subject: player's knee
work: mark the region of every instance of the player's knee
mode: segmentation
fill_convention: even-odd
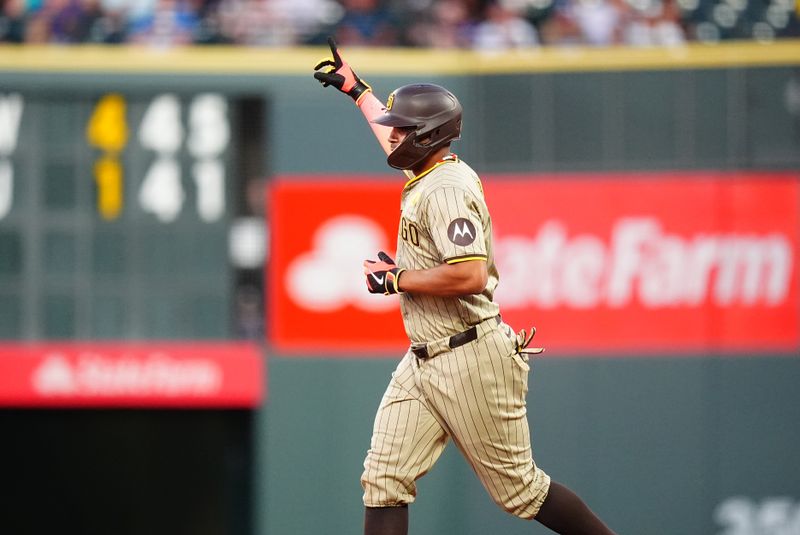
[[[539,508],[541,508],[534,503],[528,502],[523,503],[520,502],[516,503],[499,503],[498,505],[508,513],[519,518],[527,520],[534,518],[538,512]]]
[[[386,507],[404,505],[412,503],[415,499],[416,495],[416,487],[414,483],[407,483],[399,478],[388,475],[378,475],[366,472],[362,475],[361,484],[364,491],[363,498],[363,502],[366,507]]]
[[[547,495],[550,483],[550,477],[545,473],[537,468],[533,480],[523,485],[519,486],[517,492],[512,492],[499,495],[491,492],[493,499],[497,505],[510,514],[523,519],[533,519],[539,511]]]

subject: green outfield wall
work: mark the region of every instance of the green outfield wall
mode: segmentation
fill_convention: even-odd
[[[234,220],[252,211],[241,192],[249,182],[294,175],[390,175],[381,152],[352,102],[314,82],[310,71],[325,49],[178,49],[174,50],[0,47],[0,179],[13,184],[13,194],[0,195],[0,340],[161,339],[237,338],[236,285],[242,272],[229,265],[226,236]],[[800,535],[800,360],[796,350],[778,353],[758,347],[735,353],[680,353],[664,348],[632,354],[548,354],[533,365],[529,406],[535,459],[554,478],[574,488],[621,535]],[[459,96],[465,109],[463,138],[454,149],[481,174],[699,170],[800,172],[800,42],[790,41],[774,45],[740,44],[688,47],[675,50],[547,50],[492,56],[470,53],[356,49],[346,56],[382,98],[398,85],[421,80],[444,84]],[[238,414],[235,436],[252,441],[252,477],[231,496],[250,495],[249,507],[226,506],[252,518],[220,526],[210,533],[274,535],[359,533],[362,520],[360,474],[377,404],[400,354],[358,354],[323,346],[298,357],[275,350],[266,331],[267,400],[251,421]],[[518,520],[496,509],[452,444],[432,472],[420,481],[418,501],[410,510],[413,535],[545,533],[538,525]],[[209,110],[225,109],[230,136],[222,148],[201,150],[190,144],[193,110],[210,102],[196,97],[213,93]],[[180,170],[181,204],[162,204],[141,193],[146,178],[166,149]],[[225,169],[224,210],[206,204],[194,164],[212,158]],[[99,102],[110,93],[123,96],[125,113],[111,116],[108,137],[86,134]],[[179,142],[143,127],[149,111],[157,107],[178,112],[183,129]],[[96,163],[105,156],[116,160],[124,173],[118,196],[100,197]]]
[[[681,358],[659,355],[642,358],[545,358],[534,364],[528,398],[534,455],[540,466],[558,480],[574,488],[620,534],[663,534],[772,533],[760,524],[778,500],[788,502],[785,519],[777,511],[775,523],[795,534],[800,475],[797,453],[800,415],[797,386],[800,363],[796,357],[746,356],[733,358],[698,356]],[[265,460],[261,480],[261,525],[264,533],[357,533],[362,520],[360,471],[369,441],[373,414],[394,365],[391,361],[271,358],[271,396],[259,439]],[[495,507],[452,443],[432,472],[419,481],[417,502],[411,508],[411,534],[547,533],[543,528],[510,516]]]

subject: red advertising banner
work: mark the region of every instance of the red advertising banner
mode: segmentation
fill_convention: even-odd
[[[91,407],[248,408],[258,406],[264,396],[263,356],[255,345],[243,343],[155,343],[151,342],[119,343],[66,342],[62,343],[0,343],[0,407]]]
[[[274,181],[270,190],[271,244],[267,291],[267,331],[272,343],[282,350],[291,350],[338,353],[351,350],[399,349],[407,344],[396,299],[367,293],[362,272],[362,261],[381,250],[394,252],[399,218],[399,196],[403,182],[356,180],[346,177],[327,177],[327,180]]]
[[[516,328],[537,325],[537,341],[551,353],[578,354],[618,353],[795,351],[800,345],[797,254],[800,241],[800,176],[776,173],[723,174],[694,172],[609,175],[501,176],[485,177],[486,198],[493,217],[495,254],[501,281],[496,293],[505,320]],[[380,249],[395,250],[401,181],[312,180],[295,177],[277,182],[271,191],[273,243],[270,271],[268,329],[277,350],[341,353],[356,350],[400,350],[407,345],[395,298],[367,294],[360,263]]]

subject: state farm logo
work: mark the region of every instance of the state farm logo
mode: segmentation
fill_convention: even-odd
[[[32,379],[34,388],[38,393],[46,395],[69,395],[74,393],[76,389],[76,384],[74,374],[72,367],[68,361],[63,355],[57,354],[53,354],[48,357],[35,371]]]
[[[778,232],[762,234],[697,232],[688,236],[666,233],[656,217],[622,217],[613,224],[608,242],[592,234],[569,235],[567,226],[559,220],[550,220],[542,224],[534,236],[507,236],[496,243],[495,254],[501,279],[496,296],[501,305],[511,308],[535,307],[544,308],[562,307],[584,309],[597,307],[622,308],[637,303],[648,309],[675,307],[699,307],[709,304],[720,307],[776,307],[787,303],[793,271],[793,244],[787,236]]]
[[[566,223],[554,219],[543,222],[530,236],[510,234],[495,236],[494,255],[501,276],[495,299],[506,309],[535,307],[543,309],[557,308],[586,309],[605,307],[616,309],[637,305],[650,309],[714,306],[721,307],[775,307],[787,304],[793,274],[794,243],[781,232],[759,234],[697,231],[686,236],[667,232],[658,217],[638,217],[621,217],[613,222],[607,238],[592,234],[570,234]],[[332,312],[348,305],[371,311],[383,311],[397,306],[396,300],[379,298],[367,293],[360,265],[364,258],[385,247],[385,234],[378,224],[364,217],[348,215],[331,219],[319,227],[314,236],[312,249],[289,263],[286,279],[289,294],[297,305],[319,312]],[[464,226],[458,226],[465,237]]]
[[[311,250],[297,257],[288,265],[285,279],[287,290],[294,302],[304,308],[319,312],[331,312],[350,305],[369,311],[384,311],[397,306],[396,300],[369,294],[366,289],[362,266],[364,260],[386,249],[386,234],[376,222],[364,217],[353,215],[344,215],[328,220],[319,227],[313,236]]]
[[[123,356],[115,357],[87,352],[78,354],[76,358],[70,359],[59,353],[48,354],[34,371],[31,378],[33,389],[38,394],[44,396],[209,396],[217,394],[222,387],[223,377],[222,371],[215,362],[203,359],[174,359],[164,353],[154,352],[142,357]]]

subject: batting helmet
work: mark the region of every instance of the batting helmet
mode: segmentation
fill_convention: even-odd
[[[396,147],[389,155],[387,161],[390,166],[401,170],[412,169],[433,152],[449,142],[460,137],[462,118],[462,106],[454,95],[446,89],[438,85],[426,83],[404,85],[389,95],[386,107],[388,112],[371,122],[390,127],[414,127],[414,131],[408,134],[401,144]]]

